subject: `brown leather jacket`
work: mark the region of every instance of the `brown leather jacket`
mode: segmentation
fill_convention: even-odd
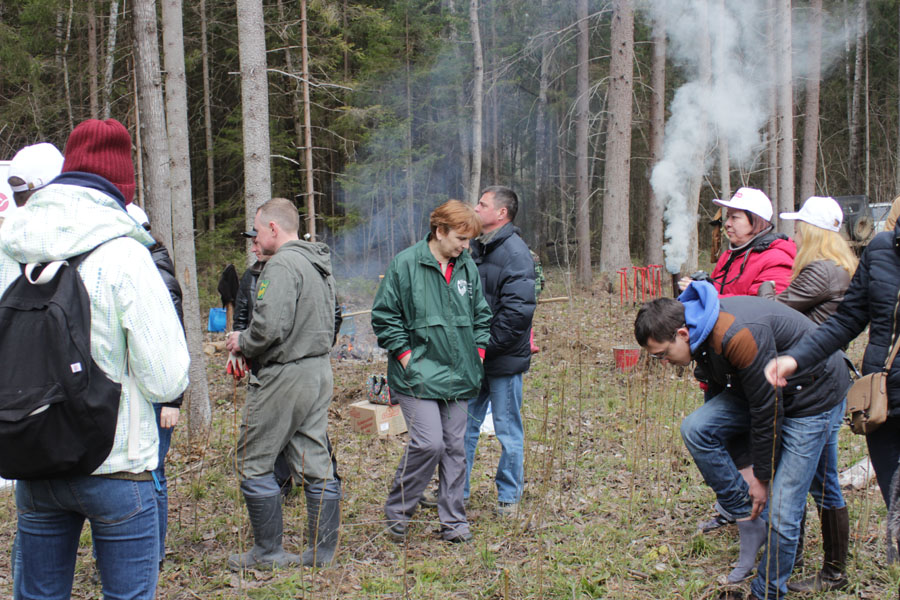
[[[776,300],[804,314],[817,324],[821,324],[833,314],[842,300],[852,277],[847,271],[830,260],[817,260],[804,267],[783,292],[777,295],[774,292],[774,286],[767,282],[759,288],[758,296]]]

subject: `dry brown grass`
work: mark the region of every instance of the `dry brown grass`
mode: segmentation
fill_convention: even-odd
[[[224,566],[228,554],[250,543],[248,524],[229,462],[243,393],[238,389],[236,405],[231,384],[220,373],[220,365],[210,369],[215,421],[208,443],[189,444],[185,428],[178,428],[169,458],[170,488],[169,550],[157,597],[165,600],[207,598],[480,598],[491,599],[560,598],[710,598],[716,595],[715,578],[727,571],[738,550],[735,530],[729,527],[705,536],[695,535],[696,522],[709,514],[713,498],[683,447],[677,430],[681,419],[702,401],[692,377],[643,362],[628,375],[615,371],[611,346],[632,341],[633,306],[622,307],[601,281],[591,293],[574,294],[570,303],[540,305],[536,318],[536,342],[543,348],[525,379],[526,489],[519,519],[501,520],[491,511],[497,499],[492,479],[500,449],[495,439],[482,440],[473,474],[469,517],[475,538],[469,545],[450,545],[435,539],[436,511],[420,510],[406,545],[395,544],[383,534],[382,505],[406,437],[374,438],[351,432],[345,407],[362,398],[366,375],[384,371],[384,365],[335,362],[335,397],[331,412],[331,436],[338,453],[345,494],[341,547],[336,566],[329,569],[233,574]],[[877,488],[846,494],[852,517],[851,591],[822,597],[885,598],[898,588],[900,569],[884,566],[883,529],[884,510]],[[302,493],[294,495],[285,506],[285,546],[296,552],[305,546],[305,509]],[[76,570],[74,598],[100,598],[99,588],[90,583],[89,535],[84,534]],[[0,547],[9,548],[15,522],[14,500],[6,493],[0,499]],[[841,463],[845,467],[866,453],[862,439],[843,433]],[[806,545],[807,564],[814,567],[822,560],[814,512]],[[0,553],[0,596],[10,597],[8,552]],[[551,273],[550,296],[567,295],[559,273]]]

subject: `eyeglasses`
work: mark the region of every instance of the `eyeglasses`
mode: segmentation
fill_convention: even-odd
[[[652,358],[658,360],[663,360],[667,358],[669,347],[667,346],[668,347],[664,350],[657,353],[653,353],[649,355]]]
[[[677,337],[677,334],[670,339],[665,349],[659,352],[649,354],[650,357],[657,360],[663,360],[667,358],[670,350]],[[682,325],[682,327],[686,327],[686,325]]]

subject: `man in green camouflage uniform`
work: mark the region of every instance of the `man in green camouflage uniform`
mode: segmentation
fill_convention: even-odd
[[[341,482],[335,476],[326,436],[328,410],[334,383],[329,355],[334,332],[335,281],[331,274],[330,249],[324,244],[298,240],[299,216],[292,202],[276,197],[259,208],[254,223],[262,253],[271,255],[259,277],[258,290],[249,329],[229,334],[226,345],[230,352],[243,355],[257,365],[256,375],[251,377],[235,459],[256,544],[247,552],[229,557],[229,568],[272,568],[299,564],[322,566],[333,561],[340,521]],[[310,543],[302,558],[284,551],[282,541],[281,494],[274,475],[275,458],[284,449],[295,481],[303,480],[306,493]]]

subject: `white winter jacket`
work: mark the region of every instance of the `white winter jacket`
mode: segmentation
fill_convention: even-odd
[[[128,215],[114,199],[99,190],[75,185],[51,184],[35,193],[24,207],[7,216],[0,229],[0,295],[20,273],[19,263],[45,262],[63,259],[83,253],[101,244],[78,268],[91,302],[91,352],[93,359],[112,381],[123,384],[115,440],[111,454],[93,474],[98,475],[120,472],[137,473],[157,468],[158,436],[152,403],[171,401],[181,394],[188,385],[189,358],[184,335],[168,292],[147,250],[154,242],[147,232]],[[137,403],[139,443],[132,446],[132,457],[128,451],[133,401]],[[132,397],[126,373],[126,351],[129,356],[128,366],[137,388],[137,398]]]

